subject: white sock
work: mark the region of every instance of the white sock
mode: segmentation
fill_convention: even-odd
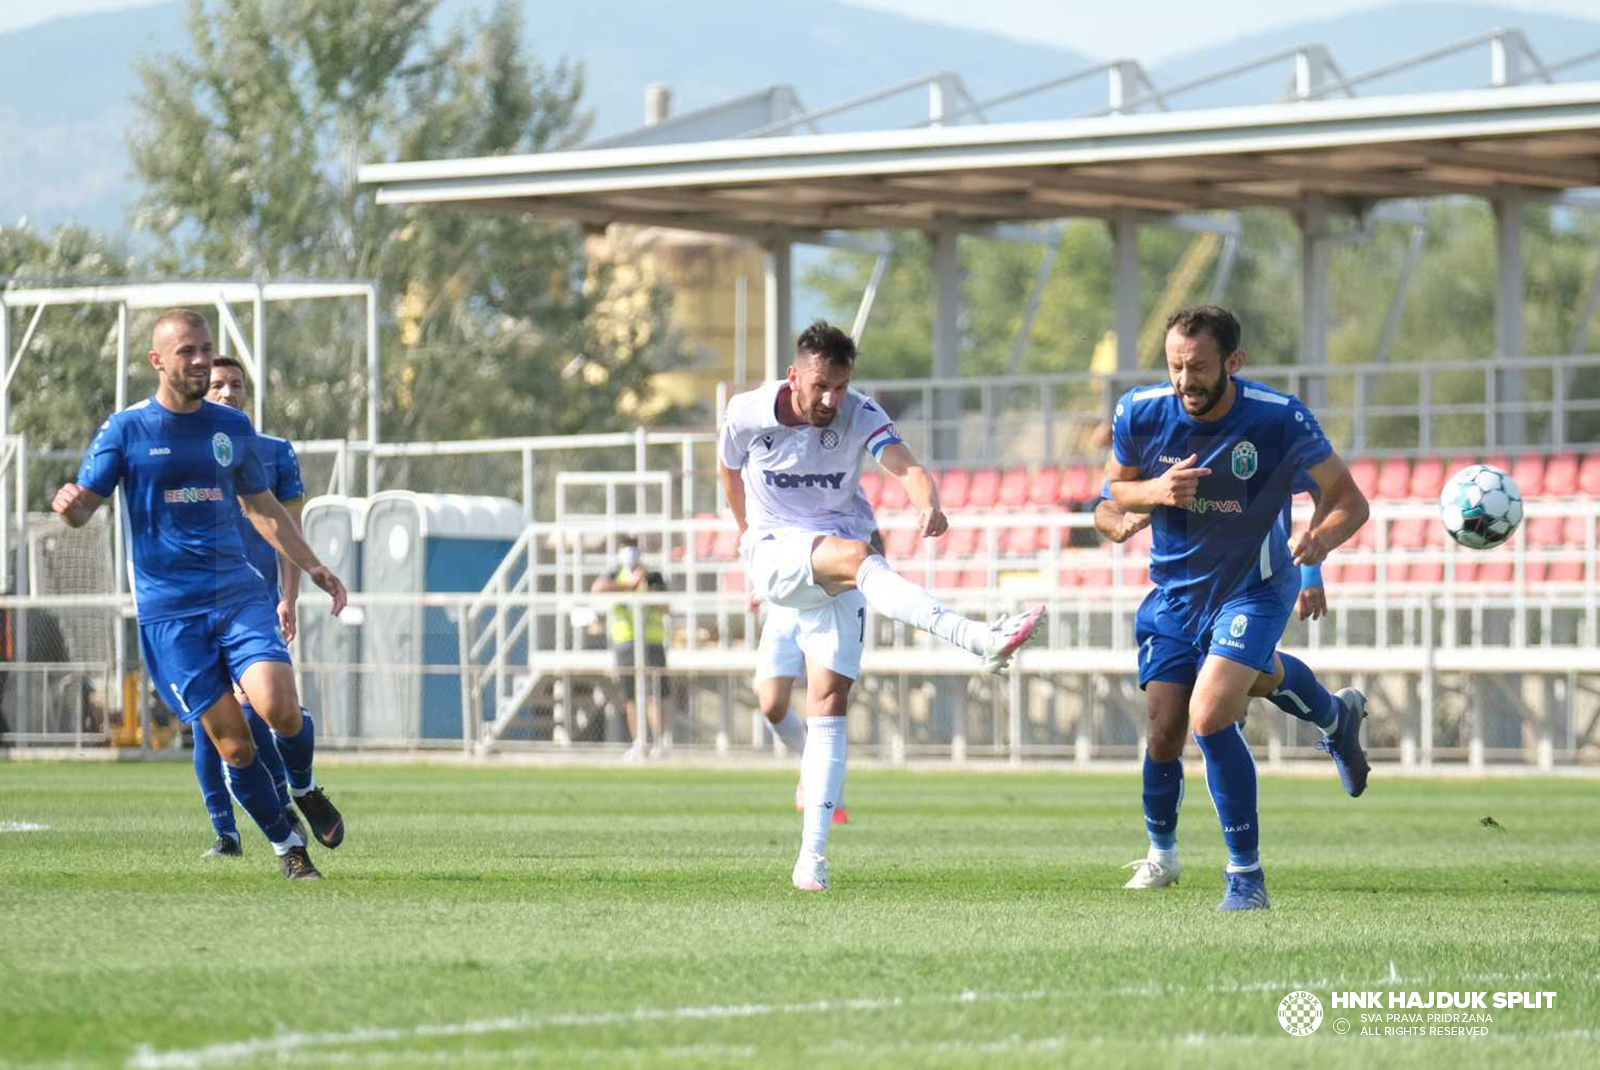
[[[795,754],[803,753],[807,737],[804,719],[798,716],[792,707],[786,711],[782,720],[775,724],[769,720],[767,724],[770,733],[783,744],[788,751]]]
[[[872,609],[881,615],[930,633],[956,646],[981,656],[988,651],[989,633],[987,625],[956,614],[926,591],[897,574],[882,555],[870,555],[862,563],[856,577],[856,585]]]
[[[848,742],[845,717],[810,718],[802,760],[801,775],[805,803],[802,848],[825,856],[833,812],[841,799],[845,780]]]
[[[305,841],[297,833],[291,832],[288,838],[280,843],[270,843],[275,854],[280,857],[288,853],[291,848],[305,846]]]

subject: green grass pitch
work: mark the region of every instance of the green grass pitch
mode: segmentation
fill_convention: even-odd
[[[278,877],[267,844],[247,827],[243,860],[203,861],[211,833],[186,764],[0,765],[0,1067],[650,1067],[655,1066],[1307,1066],[1591,1066],[1600,1028],[1600,783],[1583,780],[1402,780],[1377,772],[1366,798],[1346,799],[1333,778],[1263,778],[1263,854],[1275,907],[1267,913],[1216,915],[1224,857],[1215,819],[1195,765],[1181,824],[1185,878],[1164,892],[1123,892],[1121,864],[1143,853],[1137,775],[856,771],[847,790],[854,823],[833,832],[833,891],[806,895],[788,887],[799,831],[790,772],[655,768],[327,767],[324,782],[349,819],[344,847],[313,852],[328,879],[294,886]],[[1487,1036],[1401,1038],[1335,1034],[1332,990],[1556,991],[1555,1009],[1495,1011]],[[1277,1024],[1278,1001],[1297,988],[1319,996],[1326,1018],[1314,1036],[1292,1037]]]

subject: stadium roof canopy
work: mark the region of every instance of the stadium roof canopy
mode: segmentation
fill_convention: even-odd
[[[1270,207],[1300,212],[1315,197],[1335,211],[1389,198],[1543,196],[1600,184],[1600,82],[1351,99],[1031,122],[728,140],[516,156],[366,165],[359,180],[376,186],[378,202],[473,205],[522,211],[597,225],[619,222],[778,239],[813,231],[996,224],[1051,219]]]

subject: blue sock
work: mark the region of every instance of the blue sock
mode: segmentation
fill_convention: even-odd
[[[291,793],[296,795],[305,793],[315,786],[312,773],[315,734],[313,718],[302,706],[302,729],[296,736],[288,737],[274,733],[274,737],[286,771]]]
[[[1143,802],[1146,827],[1151,844],[1159,850],[1173,850],[1176,845],[1176,829],[1183,792],[1183,768],[1181,759],[1158,763],[1146,752],[1143,765]]]
[[[196,775],[209,817],[218,836],[232,838],[237,842],[240,838],[221,758],[203,725],[197,722],[193,725],[193,758]]]
[[[1284,667],[1284,677],[1278,689],[1268,696],[1269,700],[1290,715],[1313,724],[1328,733],[1336,726],[1339,712],[1337,701],[1317,679],[1310,668],[1302,660],[1279,651],[1278,655]]]
[[[241,767],[228,766],[226,772],[233,795],[246,810],[276,849],[288,846],[293,834],[289,820],[278,799],[277,792],[265,763],[258,757],[247,766]]]
[[[1259,827],[1257,807],[1258,789],[1255,763],[1240,727],[1236,724],[1209,735],[1194,735],[1206,760],[1207,782],[1222,826],[1224,839],[1230,856],[1230,873],[1258,868]]]
[[[247,723],[250,727],[259,758],[264,763],[273,781],[284,809],[288,809],[291,803],[284,763],[278,750],[275,737],[269,726],[247,702],[242,707]]]

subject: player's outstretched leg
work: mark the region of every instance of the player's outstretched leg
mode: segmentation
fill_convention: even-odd
[[[934,635],[981,658],[989,671],[997,673],[1006,669],[1012,654],[1029,640],[1044,617],[1045,607],[1040,605],[1021,613],[1004,616],[989,624],[967,618],[949,609],[924,589],[899,575],[881,555],[868,553],[855,572],[855,585],[875,612]]]
[[[1208,787],[1218,814],[1230,860],[1225,873],[1225,894],[1218,910],[1266,909],[1269,905],[1259,857],[1258,789],[1256,767],[1240,725],[1236,722],[1205,736],[1196,731],[1195,738],[1205,756]]]
[[[1286,713],[1315,725],[1323,732],[1324,738],[1316,745],[1332,757],[1344,789],[1352,797],[1360,796],[1365,789],[1370,771],[1370,765],[1360,741],[1360,726],[1366,712],[1366,700],[1362,693],[1352,688],[1343,689],[1336,695],[1329,693],[1303,661],[1280,651],[1277,655],[1282,667],[1282,681],[1266,697]]]
[[[232,799],[229,794],[222,761],[214,745],[202,726],[197,723],[194,727],[193,740],[193,757],[196,775],[207,811],[215,832],[215,843],[206,853],[206,857],[242,857],[241,840],[235,818]]]

